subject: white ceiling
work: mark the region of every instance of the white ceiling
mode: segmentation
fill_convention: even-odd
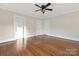
[[[11,11],[17,12],[25,15],[28,15],[33,17],[37,17],[37,18],[49,18],[50,17],[61,15],[66,13],[73,12],[73,11],[78,11],[79,10],[79,3],[52,3],[51,6],[49,6],[48,8],[52,8],[54,10],[51,12],[51,11],[46,11],[46,13],[45,14],[42,14],[40,11],[39,12],[34,12],[36,10],[39,9],[38,7],[35,6],[34,3],[0,3],[0,8],[7,9]],[[43,3],[41,4],[41,3],[37,3],[37,4],[42,5]],[[36,4],[36,3],[35,3]],[[45,3],[44,4],[45,4]]]

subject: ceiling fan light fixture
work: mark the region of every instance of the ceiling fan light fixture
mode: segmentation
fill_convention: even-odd
[[[45,4],[47,5],[42,5],[40,6],[37,4],[34,5],[40,8],[41,9],[35,10],[35,12],[40,11],[44,14],[45,12],[45,10],[52,11],[53,9],[46,8],[52,4],[50,3]]]

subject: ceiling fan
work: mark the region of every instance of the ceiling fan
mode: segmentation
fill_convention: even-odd
[[[47,5],[42,5],[40,6],[36,4],[34,5],[36,6],[40,8],[41,9],[35,10],[35,12],[40,11],[44,14],[45,12],[45,10],[52,11],[54,9],[46,8],[52,4],[50,3],[45,4]]]

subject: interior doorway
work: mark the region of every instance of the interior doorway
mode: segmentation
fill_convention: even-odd
[[[23,48],[26,46],[26,39],[27,35],[25,22],[25,18],[22,16],[15,15],[14,18],[14,35],[17,42],[17,49],[21,50]]]

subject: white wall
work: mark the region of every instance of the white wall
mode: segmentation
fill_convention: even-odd
[[[26,19],[25,23],[26,23],[27,36],[29,37],[32,36],[36,35],[36,25],[37,27],[36,22],[37,22],[37,18],[27,16]]]
[[[13,40],[13,36],[14,38],[13,33],[13,27],[11,26],[13,26],[12,13],[9,12],[4,10],[0,9],[0,42],[6,41],[9,40]]]
[[[41,19],[28,16],[24,16],[26,20],[25,21],[26,25],[25,23],[27,31],[27,35],[30,36],[39,35],[41,33],[42,34],[46,34],[50,35],[63,37],[72,39],[73,40],[78,40],[79,42],[79,25],[78,27],[79,23],[79,11],[75,12],[74,12],[62,15],[53,17],[46,20],[47,19]],[[5,10],[0,9],[0,42],[11,41],[9,40],[14,40],[14,29],[13,18],[15,14],[20,15],[20,14],[12,12]],[[41,31],[39,29],[40,27]]]
[[[47,28],[48,26],[48,33],[49,35],[61,37],[70,39],[79,41],[79,11],[75,12],[73,12],[66,14],[58,16],[53,17],[47,20],[46,21],[47,26],[48,24]]]
[[[30,36],[36,35],[36,18],[28,16],[23,15],[13,12],[6,10],[0,9],[0,43],[3,42],[14,40],[15,40],[14,37],[15,36],[14,29],[14,16],[19,15],[17,16],[21,16],[25,17],[25,21],[26,25],[25,23],[27,31],[27,35]],[[17,15],[15,15],[15,14],[16,14]]]

